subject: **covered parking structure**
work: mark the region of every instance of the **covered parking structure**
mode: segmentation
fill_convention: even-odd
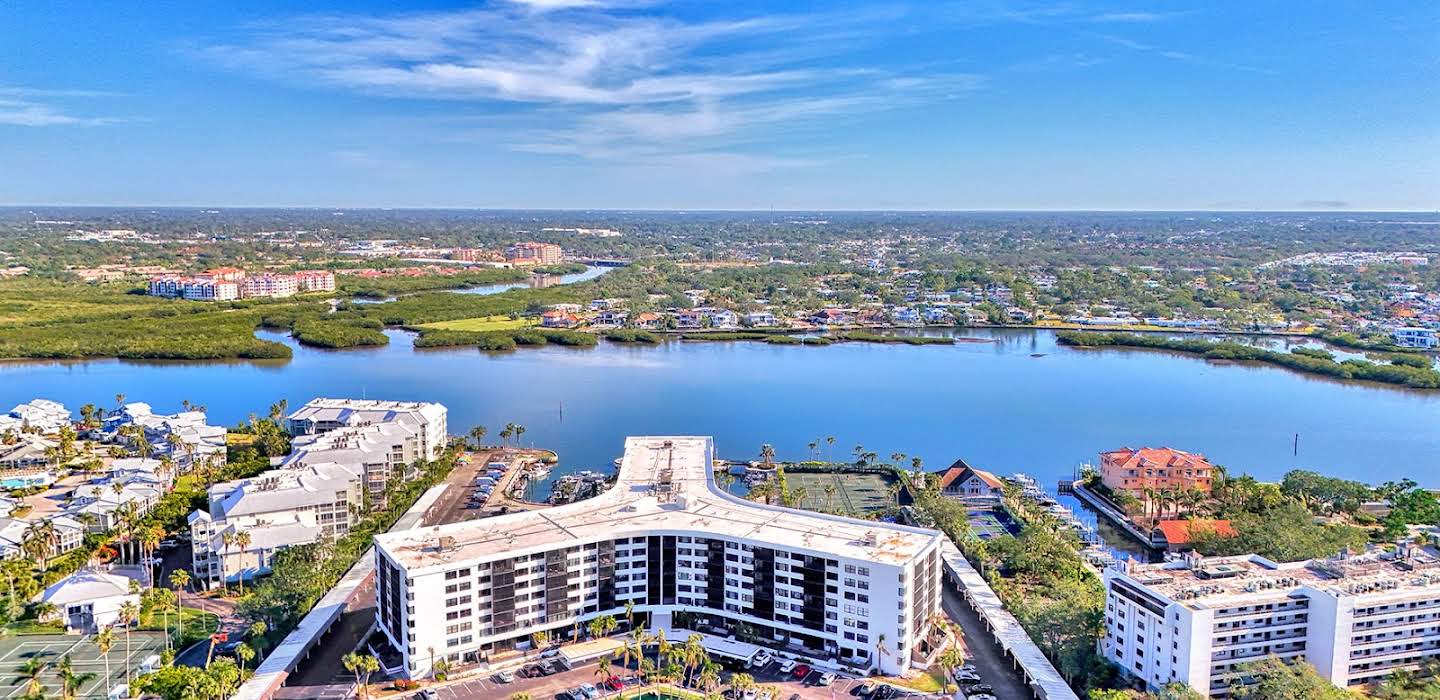
[[[1077,695],[1025,631],[1016,618],[1006,609],[998,596],[952,542],[947,541],[942,544],[942,555],[945,565],[947,582],[957,587],[963,598],[976,612],[998,645],[1011,660],[1013,667],[1022,673],[1028,686],[1040,700],[1079,700]]]

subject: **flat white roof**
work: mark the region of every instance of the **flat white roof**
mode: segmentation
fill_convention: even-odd
[[[713,483],[713,440],[709,437],[661,437],[628,437],[615,485],[594,498],[558,507],[375,536],[376,545],[394,561],[410,571],[432,567],[446,568],[467,561],[481,561],[574,544],[668,532],[712,535],[769,542],[777,546],[890,565],[903,565],[944,537],[938,531],[849,518],[754,503],[724,492]]]

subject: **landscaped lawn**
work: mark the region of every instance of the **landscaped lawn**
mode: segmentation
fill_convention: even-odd
[[[513,330],[537,325],[537,320],[525,318],[519,319],[512,319],[506,316],[486,316],[488,317],[472,318],[422,324],[418,327],[446,330],[465,331],[494,331]]]

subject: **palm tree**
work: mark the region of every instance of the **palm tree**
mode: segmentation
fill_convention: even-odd
[[[762,462],[768,467],[774,463],[775,451],[772,445],[768,443],[766,443],[761,446],[760,454]]]
[[[626,600],[624,607],[624,612],[628,625],[627,629],[634,629],[634,605],[633,600]]]
[[[224,571],[227,567],[224,563],[232,549],[235,541],[235,530],[227,530],[222,533],[222,564],[221,568],[222,572],[222,584],[229,584],[225,579]]]
[[[469,434],[470,437],[473,441],[473,448],[478,449],[482,446],[484,437],[488,434],[488,429],[483,425],[476,425],[470,429]]]
[[[239,661],[240,669],[243,672],[247,663],[255,658],[256,652],[252,647],[242,641],[235,647],[236,655]]]
[[[730,687],[735,697],[741,697],[745,691],[756,689],[756,683],[754,679],[750,674],[741,672],[732,675],[730,681]]]
[[[21,665],[18,670],[20,677],[26,684],[26,697],[35,698],[43,697],[44,688],[40,679],[42,674],[48,666],[41,657],[37,656],[31,658]]]
[[[145,551],[145,557],[148,562],[154,558],[154,552],[159,546],[163,536],[162,530],[158,527],[151,526],[141,531],[140,540],[142,547]],[[145,568],[150,587],[154,588],[154,576],[155,568],[152,562],[147,564]]]
[[[509,447],[509,439],[514,436],[516,424],[512,422],[506,424],[499,434],[502,439],[502,443]]]
[[[251,542],[251,537],[247,531],[236,531],[234,538],[234,542],[239,551],[241,559],[240,564],[240,570],[237,576],[237,580],[240,595],[244,596],[244,589],[243,584],[244,574],[245,552]]]
[[[375,657],[367,654],[359,654],[352,652],[342,657],[342,665],[349,671],[355,675],[357,685],[361,686],[361,697],[368,697],[368,681],[371,674],[379,670],[379,662]]]
[[[113,677],[111,672],[108,655],[114,643],[114,635],[113,628],[107,627],[96,636],[95,643],[102,655],[105,666],[105,679],[104,683],[107,688]]]
[[[952,644],[949,648],[942,652],[937,660],[944,673],[943,684],[943,690],[948,691],[955,669],[964,664],[965,658],[963,653],[957,644]]]
[[[61,692],[63,700],[76,700],[80,688],[93,679],[96,674],[92,673],[76,673],[69,654],[61,658],[57,665],[57,671],[61,681]]]
[[[517,447],[521,444],[521,438],[527,430],[523,425],[516,424],[514,427],[514,434],[515,440]]]
[[[597,666],[594,674],[600,677],[603,682],[608,682],[612,676],[611,671],[611,660],[608,655],[600,658],[597,662]]]
[[[127,661],[130,657],[131,627],[138,614],[138,608],[134,602],[127,601],[121,605],[119,612],[119,622],[124,626],[125,636],[125,651]],[[131,682],[131,667],[127,662],[126,667],[126,675],[127,683]]]
[[[264,620],[257,620],[248,627],[248,637],[255,646],[257,651],[263,650],[265,642],[265,636],[268,631],[268,626]]]
[[[189,572],[183,569],[177,569],[171,572],[169,582],[176,592],[178,637],[183,641],[183,606],[182,593],[191,581],[191,577]]]
[[[827,461],[831,460],[832,450],[837,440],[836,436],[831,435],[826,437],[825,440],[827,447],[826,457]]]
[[[819,443],[818,439],[807,443],[807,447],[812,459],[818,459],[818,449]]]

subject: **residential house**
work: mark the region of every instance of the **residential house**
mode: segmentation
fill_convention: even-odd
[[[1003,495],[1004,482],[992,473],[974,468],[961,459],[937,474],[941,493],[947,497],[969,499],[998,499]]]
[[[675,325],[677,329],[698,329],[703,327],[704,323],[704,313],[697,309],[681,310],[675,314]]]
[[[826,308],[817,311],[810,316],[810,321],[817,325],[844,325],[853,323],[854,319],[852,314],[844,310],[836,308]]]
[[[1392,337],[1396,345],[1408,348],[1435,349],[1440,342],[1435,329],[1418,327],[1399,327],[1392,330]]]
[[[893,323],[904,325],[915,325],[920,323],[922,319],[920,312],[913,308],[909,307],[901,307],[891,311],[891,319]]]
[[[541,317],[541,326],[547,328],[552,328],[567,329],[576,327],[580,324],[580,320],[578,316],[568,312],[556,310],[550,310],[543,313]]]
[[[626,322],[628,318],[628,314],[625,310],[611,309],[607,309],[599,312],[596,316],[594,322],[599,325],[623,326]]]
[[[635,328],[648,329],[660,329],[664,327],[664,317],[657,313],[651,312],[642,312],[635,317],[634,324]]]
[[[768,311],[757,311],[745,314],[743,321],[744,326],[759,328],[778,326],[778,322],[774,314]]]
[[[940,324],[947,324],[952,323],[954,319],[949,312],[944,309],[933,307],[925,308],[921,315],[924,323],[933,325]]]
[[[736,328],[739,324],[738,315],[728,309],[710,308],[698,309],[705,317],[711,328]]]
[[[226,458],[226,428],[207,424],[207,415],[202,411],[192,410],[171,414],[157,414],[147,403],[133,402],[111,412],[104,417],[96,437],[103,441],[126,445],[131,449],[137,449],[140,443],[125,428],[136,426],[141,428],[151,457],[169,457],[181,471],[189,471],[194,465],[207,461],[224,465]],[[172,445],[171,435],[176,437]]]
[[[71,423],[71,414],[62,403],[44,399],[34,399],[29,402],[17,405],[0,418],[0,434],[9,431],[20,432],[24,430],[41,433],[54,433]]]

